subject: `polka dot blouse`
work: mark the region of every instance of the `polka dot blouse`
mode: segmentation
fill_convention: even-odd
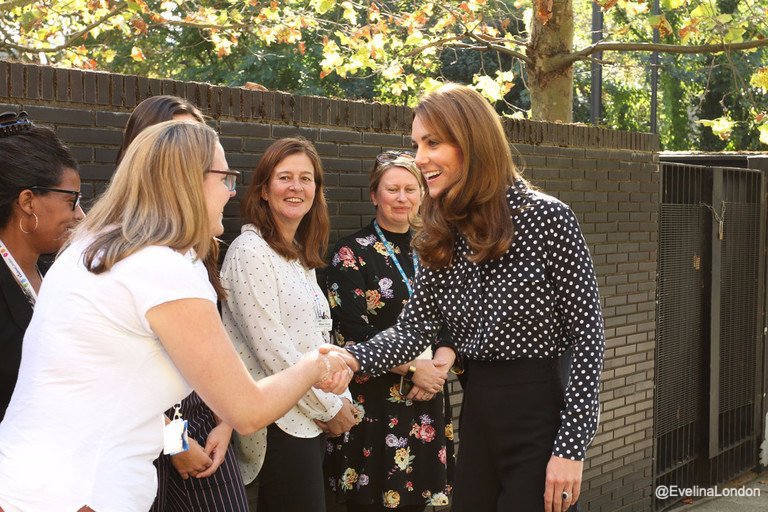
[[[596,432],[599,408],[598,391],[605,343],[603,321],[593,263],[575,216],[569,207],[555,198],[529,188],[519,180],[507,193],[515,227],[515,236],[511,248],[499,258],[483,264],[470,263],[465,257],[471,251],[462,236],[456,240],[454,262],[449,266],[439,270],[422,269],[418,274],[413,295],[395,326],[381,333],[364,344],[348,348],[358,358],[364,372],[378,376],[391,368],[415,358],[445,324],[463,357],[470,360],[499,361],[527,358],[550,358],[559,356],[569,347],[574,348],[569,382],[566,387],[565,408],[561,413],[561,426],[553,448],[553,455],[576,460],[584,460],[587,446]]]

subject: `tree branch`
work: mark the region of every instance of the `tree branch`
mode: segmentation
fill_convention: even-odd
[[[97,27],[106,21],[127,9],[127,2],[123,1],[118,3],[107,13],[103,16],[82,29],[69,35],[62,44],[52,47],[47,47],[37,48],[20,45],[6,41],[0,42],[0,48],[5,47],[28,53],[54,53],[70,47],[76,44],[77,40],[87,33],[91,30]]]
[[[254,28],[252,24],[243,23],[226,25],[204,23],[176,20],[166,20],[160,25],[175,26],[179,26],[189,28],[194,28],[202,30],[218,30],[216,31],[239,29],[249,29]]]
[[[593,53],[609,51],[630,51],[655,52],[677,54],[699,54],[727,52],[751,49],[768,46],[768,38],[736,43],[727,43],[700,45],[677,45],[657,43],[623,43],[602,41],[589,46],[580,51],[558,57],[553,57],[553,63],[557,62],[561,68],[570,65],[579,60],[585,60]]]
[[[493,43],[487,37],[486,39],[471,32],[466,35],[482,44],[486,46],[488,50],[494,51],[505,54],[518,59],[524,62],[528,65],[532,65],[533,61],[529,57],[524,54],[501,45]]]
[[[406,57],[412,57],[420,53],[429,48],[438,46],[451,47],[470,49],[477,51],[495,51],[518,59],[529,65],[532,65],[532,60],[524,54],[501,45],[494,44],[470,32],[469,33],[436,40],[416,48],[403,55]],[[468,37],[478,42],[480,45],[471,45],[460,40],[464,37]]]

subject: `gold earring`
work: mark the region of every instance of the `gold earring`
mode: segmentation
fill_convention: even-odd
[[[32,214],[35,220],[35,224],[34,228],[30,231],[28,231],[24,230],[22,223],[22,219],[19,219],[19,227],[21,231],[25,234],[29,235],[35,232],[38,227],[39,223],[39,220],[36,214],[33,212]]]

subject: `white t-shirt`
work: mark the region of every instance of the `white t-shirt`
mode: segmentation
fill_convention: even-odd
[[[86,243],[80,240],[67,249],[47,272],[24,343],[19,378],[4,420],[0,425],[0,505],[8,512],[19,510],[26,512],[74,512],[86,504],[98,512],[144,512],[150,508],[157,490],[156,473],[152,463],[163,448],[163,412],[192,391],[147,323],[146,312],[159,304],[180,299],[199,298],[216,302],[216,297],[202,263],[190,254],[184,255],[166,247],[150,246],[124,259],[107,272],[97,275],[86,270],[81,259]]]

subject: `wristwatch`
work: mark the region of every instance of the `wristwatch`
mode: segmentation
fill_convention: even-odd
[[[414,375],[416,371],[416,367],[414,366],[409,366],[408,370],[404,376],[404,380],[412,381]]]

